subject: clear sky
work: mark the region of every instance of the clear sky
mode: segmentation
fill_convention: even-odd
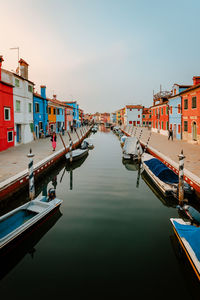
[[[200,0],[164,0],[36,0],[0,0],[1,15],[0,20],[1,29],[0,46],[0,53],[4,58],[3,67],[10,70],[17,69],[17,52],[8,48],[20,46],[20,56],[29,63],[29,79],[35,82],[37,92],[41,84],[47,84],[47,94],[50,98],[54,92],[59,100],[77,100],[85,112],[111,112],[122,107],[126,104],[141,104],[147,106],[152,105],[152,97],[153,89],[156,93],[162,84],[163,89],[170,89],[174,83],[185,84],[192,84],[192,77],[200,74],[200,61],[199,54],[200,46],[199,23]]]

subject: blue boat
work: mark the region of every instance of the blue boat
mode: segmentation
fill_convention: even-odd
[[[171,218],[170,220],[173,226],[174,231],[182,248],[184,251],[198,279],[200,280],[200,227],[195,226],[190,224],[192,223],[190,222],[185,222],[184,220]]]

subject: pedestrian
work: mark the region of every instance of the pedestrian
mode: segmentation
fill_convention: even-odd
[[[168,138],[169,141],[170,137],[171,137],[172,142],[173,140],[173,133],[172,129],[169,129]]]
[[[73,125],[71,125],[71,133],[73,133]]]
[[[64,124],[62,127],[62,135],[64,136],[65,131]]]
[[[51,139],[53,151],[55,151],[56,147],[56,134],[54,131],[53,134],[51,137]]]

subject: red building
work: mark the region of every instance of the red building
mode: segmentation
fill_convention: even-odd
[[[13,98],[13,86],[10,84],[6,83],[1,80],[1,66],[3,61],[3,57],[1,55],[0,58],[0,151],[5,150],[10,147],[14,146],[14,119]]]
[[[182,97],[182,139],[187,141],[191,143],[196,143],[200,144],[200,76],[196,76],[194,77],[193,78],[193,86],[180,93]]]
[[[142,114],[142,126],[149,127],[151,127],[151,121],[152,123],[151,119],[152,121],[151,114],[151,109],[149,108],[145,108],[144,106]]]
[[[160,91],[160,92],[154,95],[153,106],[150,107],[151,111],[152,127],[152,131],[160,133],[164,135],[168,135],[169,125],[169,119],[168,102],[168,98],[171,94],[170,92],[164,91]]]

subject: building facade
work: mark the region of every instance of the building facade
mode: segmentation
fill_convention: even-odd
[[[70,130],[70,129],[73,124],[73,108],[71,106],[67,105],[65,105],[65,130],[68,130],[66,131]]]
[[[79,112],[79,104],[75,101],[65,101],[64,103],[72,107],[73,109],[73,126],[77,128],[80,127]]]
[[[149,108],[143,108],[142,117],[142,126],[147,127],[151,127],[151,109]]]
[[[46,86],[41,86],[41,94],[35,93],[33,95],[33,109],[34,127],[35,138],[40,138],[46,136],[48,133],[48,101],[46,97]]]
[[[135,126],[142,126],[142,118],[143,106],[139,105],[126,105],[125,109],[124,120],[124,124],[130,126],[130,125]]]
[[[4,57],[0,56],[0,151],[2,151],[14,146],[14,117],[13,96],[13,85],[2,81],[1,74],[2,74],[1,69],[3,58]]]

